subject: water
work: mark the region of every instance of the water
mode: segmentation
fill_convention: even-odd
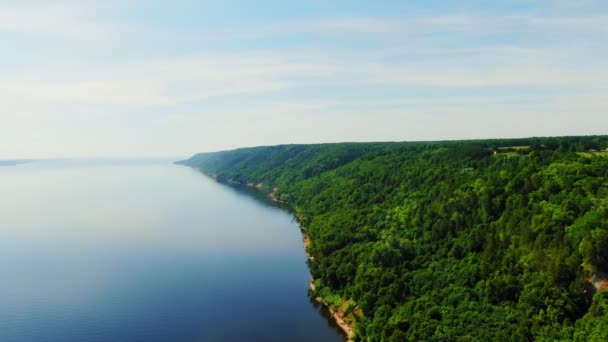
[[[342,335],[308,298],[307,289],[310,278],[298,226],[287,212],[218,183],[187,167],[173,165],[168,161],[131,162],[83,161],[55,161],[0,167],[0,341],[344,341]]]

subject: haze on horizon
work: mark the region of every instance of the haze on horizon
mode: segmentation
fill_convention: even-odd
[[[0,1],[0,73],[0,159],[18,158],[185,155],[244,146],[349,141],[390,141],[605,134],[608,123],[605,97],[608,92],[608,1],[550,1],[506,0],[489,3],[480,1],[336,1],[316,0],[295,2],[230,0],[226,1],[61,0],[53,1]]]

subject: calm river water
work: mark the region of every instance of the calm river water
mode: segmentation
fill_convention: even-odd
[[[310,277],[297,224],[287,212],[216,182],[188,167],[172,165],[171,160],[159,161],[47,161],[0,168],[0,341],[344,341],[342,335],[308,298],[307,289]]]

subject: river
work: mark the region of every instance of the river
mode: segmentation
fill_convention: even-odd
[[[303,341],[344,341],[344,337],[306,294],[310,278],[298,225],[286,211],[215,181],[190,168],[174,165],[168,160],[111,161],[107,160],[59,160],[0,167],[0,341]]]

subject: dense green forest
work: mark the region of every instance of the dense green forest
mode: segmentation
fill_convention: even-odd
[[[197,155],[182,163],[199,169],[221,181],[237,184],[253,184],[291,206],[310,238],[311,271],[315,280],[315,293],[356,321],[356,340],[366,341],[451,340],[545,340],[608,341],[608,292],[603,292],[608,263],[608,136],[468,141],[381,143],[353,143],[260,147]]]

